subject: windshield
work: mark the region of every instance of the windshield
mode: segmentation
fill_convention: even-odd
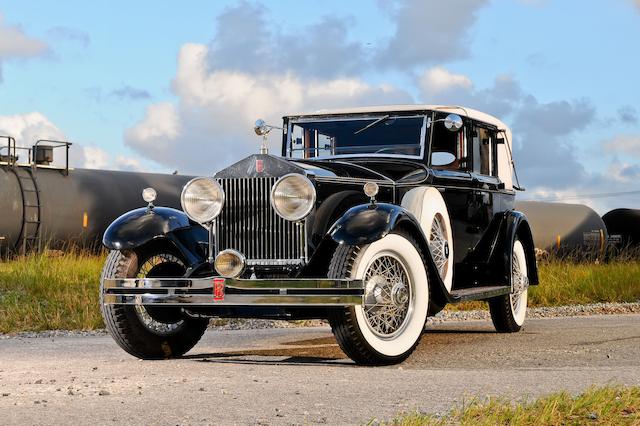
[[[373,117],[361,118],[347,118],[293,120],[289,124],[289,136],[287,140],[287,156],[294,158],[317,158],[374,155],[386,157],[395,156],[418,158],[422,157],[426,124],[426,116],[401,116],[382,115]]]

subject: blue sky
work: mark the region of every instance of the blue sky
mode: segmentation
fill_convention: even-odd
[[[640,190],[640,86],[638,79],[640,67],[640,2],[636,0],[611,0],[604,2],[534,0],[510,1],[462,0],[446,2],[416,0],[224,2],[172,2],[0,1],[0,132],[10,132],[25,144],[35,137],[64,137],[76,143],[73,160],[76,166],[188,173],[209,173],[254,150],[258,143],[250,128],[257,116],[277,121],[286,112],[337,106],[415,102],[460,103],[495,114],[513,127],[519,173],[529,191],[522,197],[586,202],[601,211],[617,206],[640,208],[640,194],[583,200],[576,195]]]

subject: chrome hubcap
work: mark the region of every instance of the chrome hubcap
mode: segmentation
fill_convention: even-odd
[[[366,283],[364,309],[365,317],[370,329],[378,336],[388,338],[400,332],[405,325],[409,316],[412,296],[410,282],[405,268],[401,261],[394,256],[384,255],[373,260],[367,270],[364,279]]]
[[[182,325],[183,321],[181,320],[175,323],[164,323],[156,320],[151,316],[142,303],[142,297],[137,295],[136,300],[135,310],[142,323],[150,330],[159,334],[169,334],[177,329]],[[160,254],[151,257],[144,262],[135,278],[145,278],[153,275],[154,269],[158,268],[161,265],[169,263],[177,266],[184,267],[184,266],[181,260],[174,256],[169,254]]]
[[[445,277],[448,265],[450,251],[448,241],[446,237],[445,227],[443,218],[440,214],[436,214],[434,218],[429,239],[429,246],[438,271],[443,280]]]

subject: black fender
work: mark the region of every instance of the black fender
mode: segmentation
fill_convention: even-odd
[[[336,221],[327,234],[336,244],[361,245],[372,243],[384,237],[396,229],[406,231],[415,238],[425,256],[425,265],[429,279],[429,283],[432,284],[430,302],[439,307],[443,306],[450,301],[450,297],[439,274],[425,235],[417,219],[409,211],[398,205],[382,203],[355,205]]]
[[[200,225],[190,220],[184,212],[175,209],[163,207],[151,208],[141,208],[127,212],[119,217],[110,224],[104,233],[102,242],[105,247],[112,250],[135,250],[147,245],[152,242],[165,242],[172,245],[179,252],[190,267],[202,263],[206,257],[200,243],[208,241],[208,231]]]
[[[505,272],[505,279],[509,286],[511,283],[512,258],[513,246],[517,238],[523,245],[527,262],[527,272],[530,286],[539,284],[539,280],[535,252],[535,247],[530,225],[524,213],[514,210],[505,212],[505,222],[504,231],[501,236],[502,256],[501,262]]]
[[[395,229],[399,222],[406,220],[411,220],[417,224],[417,220],[408,211],[401,207],[396,205],[384,203],[369,203],[355,206],[346,211],[332,226],[327,234],[338,244],[357,245],[369,244],[382,238]]]

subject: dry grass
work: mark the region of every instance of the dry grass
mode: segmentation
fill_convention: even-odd
[[[0,262],[0,332],[33,331],[52,329],[94,329],[104,327],[99,310],[98,299],[99,277],[104,257],[76,252],[66,253],[52,252],[41,254],[36,254]]]
[[[553,394],[530,403],[513,403],[507,400],[493,398],[483,402],[475,401],[467,406],[455,410],[441,418],[429,415],[413,414],[397,418],[386,424],[398,426],[406,426],[474,425],[516,425],[520,426],[571,425],[640,425],[640,387],[604,387],[600,388],[592,388],[575,397],[565,392]]]
[[[0,333],[54,329],[94,329],[103,327],[98,304],[99,275],[105,255],[94,255],[78,250],[67,252],[50,252],[26,256],[0,262]],[[638,257],[620,256],[608,263],[584,263],[555,259],[541,262],[539,266],[541,285],[530,289],[530,306],[552,306],[601,302],[640,302],[640,261]],[[471,302],[460,305],[449,306],[448,309],[486,309],[486,302]]]

